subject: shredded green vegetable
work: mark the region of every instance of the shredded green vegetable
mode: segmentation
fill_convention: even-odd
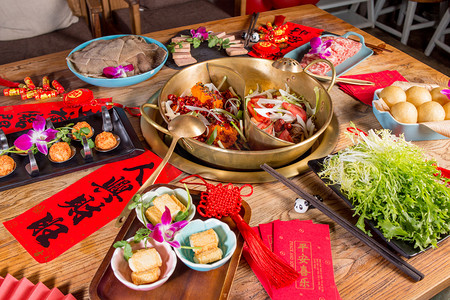
[[[357,227],[369,234],[365,227],[364,220],[373,220],[377,227],[388,240],[394,238],[412,243],[422,250],[431,245],[437,248],[437,241],[444,235],[450,233],[450,189],[448,185],[450,180],[442,177],[435,167],[436,161],[426,159],[423,150],[399,137],[392,135],[389,130],[374,131],[370,129],[368,136],[361,134],[356,138],[354,134],[349,135],[356,144],[326,158],[319,176],[327,180],[332,184],[340,184],[341,191],[353,204],[355,211],[355,215],[359,216]]]

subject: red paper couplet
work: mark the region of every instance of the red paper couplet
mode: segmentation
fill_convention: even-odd
[[[17,217],[2,223],[36,261],[43,263],[51,261],[71,247],[102,227],[118,216],[138,189],[153,172],[162,160],[150,151],[146,151],[142,155],[103,166],[90,174]],[[180,175],[181,171],[167,164],[155,183],[168,183]]]
[[[54,122],[61,122],[91,114],[96,113],[101,111],[101,106],[112,100],[109,98],[105,99],[96,99],[96,105],[86,104],[79,106],[67,106],[63,101],[56,102],[38,103],[9,106],[0,106],[0,128],[7,134],[31,128],[33,121],[37,115],[43,116],[45,118],[50,118]]]

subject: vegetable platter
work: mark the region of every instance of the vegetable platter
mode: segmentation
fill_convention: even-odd
[[[381,130],[376,133],[371,130],[367,136],[361,133],[356,144],[335,154],[308,162],[309,167],[335,192],[354,210],[354,215],[359,217],[356,227],[370,235],[370,231],[365,228],[365,222],[378,235],[386,241],[395,251],[408,258],[418,254],[437,244],[448,237],[450,226],[449,218],[450,196],[449,179],[437,171],[435,162],[431,160],[425,160],[423,150],[400,137],[396,137],[387,130]]]

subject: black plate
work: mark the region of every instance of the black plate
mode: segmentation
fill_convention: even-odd
[[[431,246],[423,250],[418,249],[420,248],[415,248],[413,243],[400,240],[394,238],[389,241],[385,238],[381,231],[375,227],[375,223],[370,220],[366,220],[366,224],[379,236],[393,249],[403,256],[407,258],[413,257],[418,254],[431,248]],[[325,179],[320,178],[321,177],[317,174],[322,171],[323,162],[326,157],[308,161],[308,165],[312,171],[327,185],[340,197],[353,209],[353,205],[347,197],[341,193],[340,185],[331,185],[329,181]],[[438,241],[438,244],[450,236],[446,235]]]
[[[31,177],[25,169],[25,165],[29,163],[28,156],[21,156],[17,154],[11,154],[17,165],[16,170],[11,174],[0,179],[0,191],[9,189],[39,181],[95,166],[117,161],[136,156],[144,152],[145,150],[139,140],[123,109],[115,107],[109,110],[114,128],[113,132],[119,136],[121,141],[117,148],[108,152],[98,152],[92,149],[93,160],[89,161],[85,161],[81,154],[82,144],[78,141],[72,141],[71,145],[75,146],[77,151],[74,157],[68,161],[63,163],[51,163],[46,156],[38,152],[35,156],[39,169],[39,176]],[[102,132],[102,113],[98,113],[62,122],[53,123],[55,128],[61,127],[68,124],[82,121],[86,121],[93,127],[95,132],[93,138],[98,134]],[[8,143],[11,146],[16,139],[21,135],[28,132],[29,129],[23,131],[12,133],[7,135]]]

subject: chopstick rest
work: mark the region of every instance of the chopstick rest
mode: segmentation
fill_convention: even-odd
[[[384,246],[369,237],[364,233],[323,203],[322,203],[309,194],[305,192],[290,180],[282,175],[267,164],[262,164],[261,168],[303,198],[313,205],[318,209],[345,229],[363,242],[393,264],[399,269],[415,281],[419,281],[423,279],[425,275],[403,260]]]

